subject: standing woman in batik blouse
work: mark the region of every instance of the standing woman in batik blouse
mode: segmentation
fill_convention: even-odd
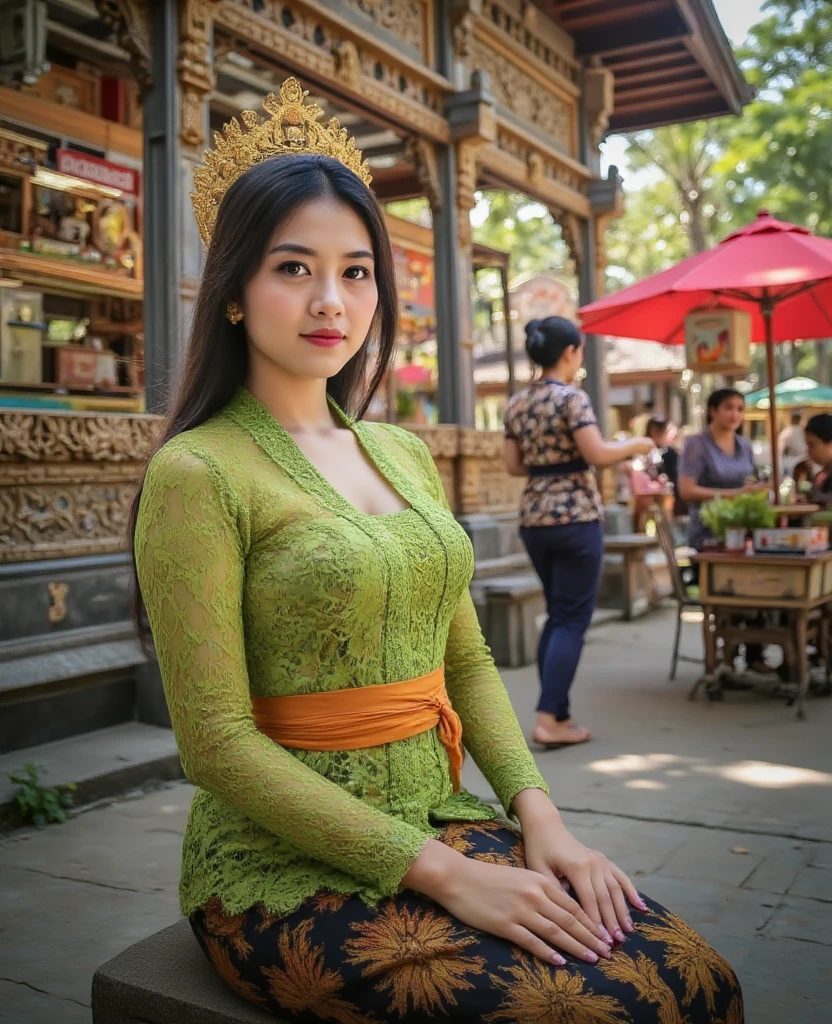
[[[509,474],[528,478],[520,506],[520,535],[544,590],[548,615],[538,643],[538,662],[541,690],[532,737],[534,741],[552,749],[590,740],[590,731],[575,724],[570,715],[570,692],[595,607],[603,557],[603,507],[597,485],[594,467],[610,466],[655,447],[650,439],[640,438],[611,443],[602,438],[588,394],[573,384],[583,361],[583,339],[577,326],[565,318],[554,316],[526,324],[526,349],[532,363],[542,368],[539,376],[509,399],[504,417],[505,428],[504,457]]]
[[[195,177],[194,209],[208,252],[178,391],[137,502],[134,547],[140,589],[185,770],[196,788],[184,841],[180,902],[205,953],[231,989],[276,1015],[302,1022],[542,1021],[659,1022],[667,1011],[692,1022],[742,1019],[741,995],[729,966],[676,917],[640,896],[622,870],[572,837],[549,798],[480,631],[468,588],[474,566],[471,545],[449,510],[427,447],[404,429],[361,419],[391,362],[398,323],[390,243],[360,155],[334,125],[320,126],[294,80],[264,103],[269,119],[244,114],[245,131],[232,124]],[[523,833],[459,785],[463,743]]]

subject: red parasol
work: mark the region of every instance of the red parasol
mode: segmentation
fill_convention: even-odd
[[[773,345],[778,342],[832,337],[832,240],[815,236],[806,228],[779,221],[763,209],[753,224],[736,231],[710,250],[686,259],[676,266],[582,308],[579,312],[584,331],[655,341],[673,345],[684,343],[684,318],[691,311],[714,304],[747,310],[752,316],[752,341],[766,343],[769,385],[776,384]],[[776,407],[773,393],[770,408],[771,446],[775,501],[778,495],[779,473],[776,440]]]

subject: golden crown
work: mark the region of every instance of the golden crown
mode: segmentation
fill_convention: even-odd
[[[205,247],[209,246],[220,203],[228,188],[249,168],[274,156],[287,153],[304,154],[320,153],[336,159],[353,172],[369,187],[372,179],[368,164],[356,148],[354,140],[333,116],[326,125],[318,123],[324,111],[316,104],[305,104],[307,94],[295,78],[289,78],[283,83],[278,97],[271,93],[264,99],[263,108],[270,116],[261,121],[257,112],[247,110],[240,113],[245,131],[235,117],[225,125],[224,132],[214,132],[215,149],[205,151],[205,164],[194,172],[194,191],[191,195],[199,231]]]

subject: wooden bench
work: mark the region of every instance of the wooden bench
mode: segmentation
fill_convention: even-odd
[[[92,1024],[289,1024],[289,1019],[275,1016],[237,996],[219,977],[201,950],[187,920],[183,919],[172,926],[128,948],[96,971],[92,983]]]
[[[628,621],[646,613],[663,596],[654,585],[647,562],[647,555],[660,550],[658,538],[639,533],[604,537],[605,564],[609,564],[611,559],[620,560],[622,565],[620,603],[623,616]]]

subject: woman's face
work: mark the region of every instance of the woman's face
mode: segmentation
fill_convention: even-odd
[[[815,435],[806,430],[805,437],[807,451],[810,459],[818,465],[825,467],[832,463],[832,442],[825,442]]]
[[[334,198],[309,201],[275,230],[270,240],[261,267],[243,290],[242,303],[252,374],[263,364],[271,364],[289,375],[302,378],[330,378],[339,372],[364,344],[377,308],[378,298],[371,236],[362,219],[350,208]]]
[[[743,424],[745,411],[745,401],[739,396],[730,396],[712,411],[712,424],[720,429],[736,431]]]

